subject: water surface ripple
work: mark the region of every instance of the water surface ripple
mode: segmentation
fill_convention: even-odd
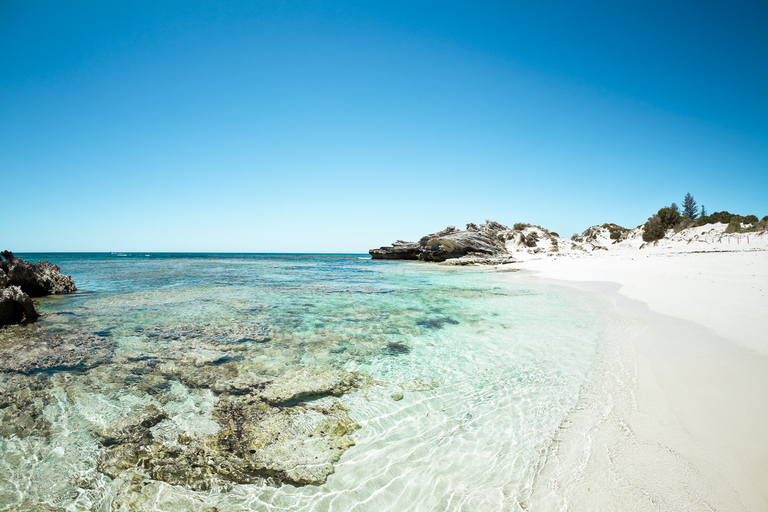
[[[407,262],[376,261],[353,255],[142,254],[33,254],[20,257],[51,260],[74,278],[80,293],[35,300],[42,317],[37,323],[0,329],[0,420],[0,510],[75,510],[438,511],[523,510],[535,505],[534,482],[587,381],[597,355],[604,319],[576,293],[522,279],[518,283],[498,280],[489,272]],[[270,457],[288,460],[273,466]]]

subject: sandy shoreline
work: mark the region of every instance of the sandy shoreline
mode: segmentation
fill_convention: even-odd
[[[621,510],[768,510],[768,314],[768,253],[765,236],[753,236],[749,243],[729,244],[729,250],[707,244],[703,253],[698,246],[677,243],[645,249],[626,247],[584,255],[525,255],[517,266],[541,277],[602,294],[613,300],[620,313],[636,325],[622,342],[635,363],[635,378],[625,391],[633,403],[627,408],[618,408],[590,434],[594,449],[586,464],[583,478],[573,492],[570,509]]]

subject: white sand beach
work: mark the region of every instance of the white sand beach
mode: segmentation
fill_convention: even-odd
[[[581,245],[560,238],[559,251],[518,251],[519,267],[533,272],[537,276],[605,294],[612,299],[621,314],[638,327],[627,331],[620,341],[634,367],[635,379],[625,384],[629,407],[615,407],[592,433],[592,452],[568,509],[581,510],[663,510],[768,510],[768,233],[724,233],[724,224],[688,229],[653,244],[643,244],[637,233],[622,242],[612,243],[607,230]],[[551,480],[542,484],[551,487],[559,484]]]

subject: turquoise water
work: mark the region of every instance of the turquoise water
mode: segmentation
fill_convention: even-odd
[[[33,254],[19,257],[52,260],[75,279],[79,293],[35,300],[42,317],[36,324],[0,329],[0,347],[6,355],[0,382],[4,402],[0,440],[0,510],[301,510],[420,511],[536,509],[535,481],[591,376],[605,327],[602,315],[579,294],[524,278],[503,280],[492,272],[407,262],[383,262],[356,255],[114,254]],[[162,481],[140,466],[112,477],[99,470],[106,446],[103,432],[126,421],[139,410],[161,411],[163,418],[150,428],[155,446],[178,447],[181,437],[207,439],[222,433],[215,410],[226,395],[241,400],[243,392],[221,391],[265,379],[288,379],[298,368],[317,373],[346,372],[359,377],[357,385],[341,394],[303,397],[298,407],[329,407],[338,402],[359,427],[346,434],[355,444],[343,450],[324,484],[300,485],[258,478],[246,483],[222,480],[203,487]]]

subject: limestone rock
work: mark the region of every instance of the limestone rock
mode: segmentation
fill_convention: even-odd
[[[34,320],[39,316],[30,298],[57,293],[69,293],[77,290],[70,276],[61,274],[58,266],[46,261],[41,261],[33,264],[17,258],[9,251],[2,251],[0,261],[0,326],[22,322],[28,322]]]
[[[2,339],[0,346],[0,372],[8,372],[28,374],[66,370],[83,370],[109,363],[113,359],[115,344],[111,341],[90,333],[75,332],[50,335],[40,333],[34,330],[22,330]]]
[[[45,406],[49,404],[51,398],[48,393],[48,386],[40,374],[30,377],[17,374],[4,374],[0,379],[0,436],[7,438],[14,436],[21,438],[36,436],[46,437],[50,435],[51,425],[44,412]]]
[[[279,378],[269,383],[257,392],[256,396],[267,403],[275,405],[300,400],[304,398],[331,395],[338,396],[350,391],[358,386],[361,379],[359,375],[342,370],[329,370],[321,371],[303,367],[291,369]]]
[[[246,398],[237,398],[232,401],[220,402],[216,409],[222,429],[221,444],[230,452],[238,456],[244,463],[245,472],[241,476],[234,474],[229,477],[237,481],[250,473],[270,476],[296,484],[322,484],[334,470],[333,465],[347,448],[356,444],[348,435],[358,429],[359,425],[350,418],[346,409],[337,402],[327,407],[314,406],[292,407],[269,407],[262,403],[250,401]]]
[[[456,258],[448,259],[440,263],[444,265],[455,266],[484,265],[502,265],[516,262],[516,259],[511,255],[500,254],[490,255],[491,256],[478,253],[472,253]]]
[[[510,229],[494,221],[487,221],[482,225],[468,224],[466,231],[459,230],[454,226],[449,226],[444,230],[424,236],[417,243],[397,241],[390,247],[383,247],[369,251],[373,259],[383,259],[416,260],[434,262],[441,262],[451,259],[463,257],[469,254],[491,257],[505,255],[510,258],[506,250],[504,233]]]
[[[25,294],[19,286],[9,286],[0,290],[0,325],[5,325],[13,323],[25,322],[34,320],[39,316],[35,309],[31,299],[27,294]]]
[[[176,445],[172,446],[156,441],[150,429],[167,418],[161,411],[150,408],[115,425],[97,432],[106,448],[99,458],[97,469],[112,478],[120,478],[138,472],[157,480],[198,490],[207,490],[232,483],[285,482],[297,485],[322,484],[334,470],[333,465],[354,442],[348,435],[360,427],[349,417],[347,409],[336,402],[326,406],[299,405],[288,407],[272,407],[253,396],[227,396],[219,399],[213,413],[220,426],[219,434],[192,438],[180,434]]]
[[[417,243],[398,240],[389,247],[382,247],[379,249],[371,249],[369,252],[373,259],[413,260],[418,260],[422,251],[421,246]]]
[[[150,433],[150,429],[169,416],[155,406],[149,406],[115,424],[103,427],[96,432],[100,437],[103,445],[109,446],[123,442],[142,442],[143,439],[151,439]]]
[[[111,511],[116,512],[120,511],[131,512],[155,512],[159,510],[169,510],[191,512],[220,512],[220,509],[212,505],[204,503],[203,500],[191,493],[182,491],[164,482],[148,480],[129,480],[124,482],[111,502]]]
[[[36,263],[31,263],[16,257],[9,251],[3,251],[1,254],[7,261],[0,261],[0,269],[4,272],[8,285],[15,285],[20,287],[22,291],[32,297],[38,297],[52,294],[76,292],[77,289],[71,276],[61,274],[59,267],[47,261],[40,261]]]

